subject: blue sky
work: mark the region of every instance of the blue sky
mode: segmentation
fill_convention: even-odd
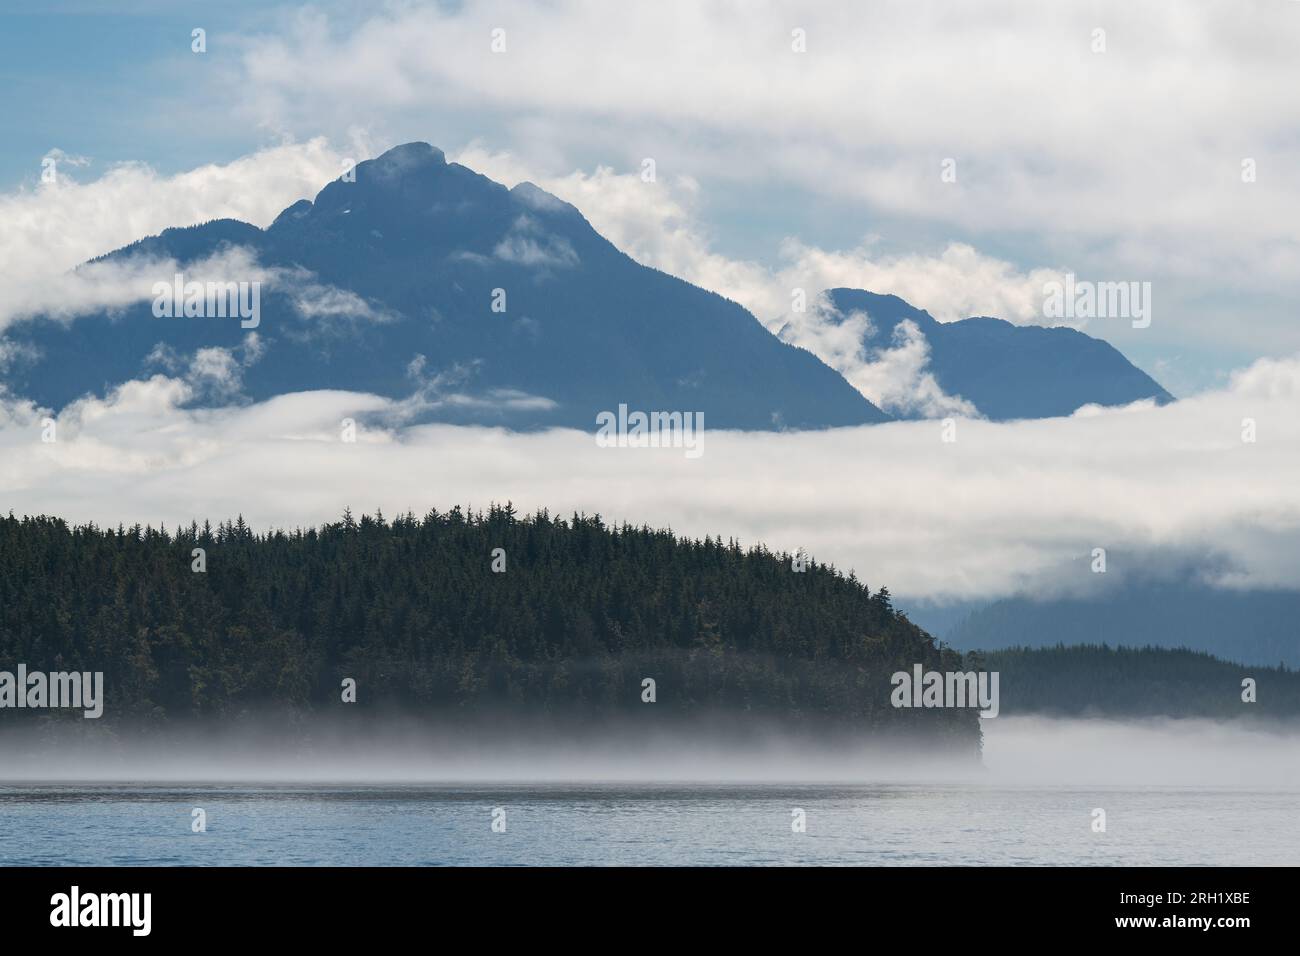
[[[605,167],[632,176],[644,156],[656,157],[663,186],[655,201],[677,202],[696,246],[658,252],[649,238],[632,252],[666,267],[699,248],[719,258],[717,268],[685,276],[760,309],[760,291],[725,285],[751,263],[787,278],[789,243],[826,254],[853,252],[875,264],[854,281],[852,255],[839,256],[835,282],[903,293],[940,317],[996,313],[1015,321],[1040,321],[1029,307],[1007,315],[1039,270],[1074,271],[1084,278],[1152,281],[1158,310],[1153,327],[1139,332],[1119,323],[1084,329],[1108,339],[1178,395],[1211,387],[1255,358],[1300,351],[1293,310],[1300,259],[1300,153],[1293,96],[1300,4],[1163,4],[1136,11],[1121,3],[1063,4],[1051,19],[1020,0],[999,0],[986,11],[930,16],[913,4],[885,4],[857,14],[778,3],[718,4],[537,4],[503,1],[460,4],[64,3],[0,5],[0,51],[6,95],[1,102],[0,191],[10,196],[38,191],[42,159],[56,148],[75,160],[63,169],[84,185],[122,163],[145,163],[162,178],[320,137],[344,155],[415,139],[432,141],[452,154],[492,154],[546,186]],[[934,266],[954,242],[974,249],[979,274],[951,276]],[[608,231],[633,231],[596,192],[582,209]],[[955,156],[962,177],[954,189],[939,184],[939,163]],[[499,25],[510,37],[504,56],[489,53],[488,33]],[[1261,165],[1258,182],[1242,184],[1238,168],[1247,155]],[[189,50],[193,27],[207,30],[208,51],[200,57]],[[796,27],[807,34],[807,52],[794,54],[789,36]],[[1097,28],[1105,30],[1105,50],[1095,51]]]
[[[230,160],[253,150],[266,136],[258,131],[212,121],[213,117],[184,118],[184,100],[197,95],[202,79],[192,68],[198,61],[189,59],[189,34],[200,19],[210,34],[236,32],[258,22],[257,10],[265,5],[234,0],[228,3],[95,3],[1,4],[0,69],[7,92],[0,104],[0,121],[8,134],[0,158],[0,179],[9,189],[32,179],[41,159],[52,146],[92,159],[99,168],[115,162],[144,160],[164,172],[174,172],[208,162]],[[214,43],[205,66],[228,61],[233,51]]]

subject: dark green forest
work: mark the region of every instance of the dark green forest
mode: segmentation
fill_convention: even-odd
[[[106,715],[160,720],[245,712],[261,706],[464,714],[539,711],[587,718],[642,708],[642,678],[656,680],[656,709],[686,715],[720,712],[761,714],[797,724],[837,723],[867,733],[917,729],[963,746],[979,740],[974,710],[892,708],[889,675],[920,661],[929,669],[958,669],[961,659],[893,609],[889,594],[816,562],[796,574],[789,556],[712,538],[688,541],[667,530],[606,525],[599,516],[518,515],[509,504],[476,513],[460,509],[394,518],[351,515],[317,528],[256,533],[242,520],[182,528],[73,526],[53,517],[0,518],[0,668],[104,671]],[[357,703],[340,704],[343,678],[357,680]],[[206,571],[191,570],[195,548],[205,550]],[[493,550],[505,549],[505,572],[493,572]]]
[[[1300,672],[1291,669],[1250,666],[1227,662],[1205,653],[1186,649],[1112,647],[1101,644],[1066,646],[1060,644],[1050,648],[1014,648],[978,654],[987,669],[1000,672],[1001,713],[1010,716],[1034,713],[1043,715],[1137,717],[1157,716],[1219,718],[1251,717],[1292,718],[1300,715]],[[1256,682],[1256,702],[1242,702],[1242,679],[1251,678]]]

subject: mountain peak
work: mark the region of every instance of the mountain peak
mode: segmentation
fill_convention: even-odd
[[[912,321],[924,337],[927,350],[927,371],[945,393],[968,400],[983,416],[996,420],[1066,416],[1085,405],[1122,405],[1141,400],[1172,401],[1171,395],[1109,344],[1073,328],[1015,324],[996,317],[983,316],[942,323],[897,296],[844,288],[827,290],[828,321],[838,324],[854,312],[865,312],[871,321],[862,343],[867,352],[895,347],[894,332],[903,321]]]
[[[875,293],[871,291],[839,287],[825,291],[825,296],[832,309],[829,319],[840,320],[855,312],[866,312],[872,321],[873,329],[885,331],[887,340],[894,327],[904,320],[912,320],[925,333],[939,323],[927,311],[918,308],[896,295]]]
[[[238,370],[239,397],[255,401],[324,388],[376,395],[405,402],[424,420],[593,429],[601,413],[622,406],[646,412],[701,413],[713,429],[797,429],[870,424],[887,416],[810,352],[782,343],[740,305],[636,262],[599,235],[576,207],[525,181],[510,189],[420,141],[394,147],[326,183],[313,199],[294,202],[266,230],[231,220],[167,232],[133,248],[190,267],[229,246],[242,246],[271,277],[260,293],[259,348],[276,358],[247,360]],[[10,333],[27,359],[1,371],[0,386],[58,408],[84,394],[87,382],[118,383],[157,372],[162,354],[183,374],[185,357],[213,347],[244,355],[240,322],[159,322],[146,299],[113,318],[89,315],[74,324],[33,321]]]
[[[533,184],[532,182],[524,181],[510,189],[510,194],[516,199],[535,210],[545,212],[567,212],[581,215],[576,207]]]
[[[445,154],[442,150],[427,143],[417,141],[393,147],[383,153],[372,161],[376,170],[402,173],[424,166],[447,166]]]

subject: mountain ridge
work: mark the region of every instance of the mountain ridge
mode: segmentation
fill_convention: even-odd
[[[355,182],[340,178],[327,183],[312,200],[292,202],[265,230],[230,218],[163,231],[101,256],[97,264],[171,259],[186,268],[238,249],[250,252],[260,267],[291,279],[262,294],[257,359],[239,368],[240,394],[250,401],[319,387],[363,391],[398,399],[421,395],[424,419],[530,428],[558,426],[593,428],[597,414],[624,404],[645,410],[703,412],[707,427],[765,430],[869,424],[890,419],[811,353],[782,343],[740,304],[634,261],[597,232],[576,207],[527,182],[509,188],[446,158],[438,148],[418,143],[399,146],[357,165]],[[52,408],[150,373],[149,356],[172,354],[179,365],[202,349],[238,350],[245,339],[236,323],[182,322],[161,326],[144,303],[60,323],[42,317],[6,329],[24,360],[4,375],[10,390]],[[316,299],[305,304],[297,281],[307,282]]]
[[[969,401],[982,416],[993,420],[1062,417],[1088,404],[1115,406],[1148,399],[1164,405],[1175,398],[1109,343],[1067,326],[1016,325],[998,317],[978,316],[945,323],[897,296],[841,287],[826,290],[823,318],[840,325],[856,313],[865,313],[870,323],[862,344],[865,354],[890,347],[902,323],[912,322],[927,342],[929,353],[926,368],[946,395]],[[894,411],[900,417],[924,417],[902,411]]]
[[[284,208],[265,229],[229,217],[146,236],[86,263],[106,267],[174,261],[183,271],[244,252],[233,269],[274,279],[263,293],[253,346],[237,324],[156,319],[145,302],[63,321],[40,317],[14,324],[3,335],[14,344],[0,386],[56,410],[87,394],[106,394],[118,383],[159,373],[186,375],[202,350],[222,350],[229,373],[216,394],[223,400],[259,401],[284,393],[328,388],[379,394],[417,408],[417,419],[531,429],[558,426],[592,429],[599,414],[624,404],[647,411],[702,412],[707,427],[752,430],[813,429],[878,423],[917,414],[885,412],[812,351],[773,335],[741,304],[629,257],[596,231],[577,207],[527,181],[508,187],[456,162],[428,143],[407,143],[355,166],[355,181],[343,176]],[[1122,404],[1147,396],[1163,402],[1173,398],[1105,342],[1070,330],[1019,327],[986,316],[944,324],[896,296],[836,288],[827,293],[833,319],[866,310],[880,345],[905,319],[916,323],[930,346],[930,369],[945,392],[969,399],[983,416],[998,419],[1068,415],[1083,403]],[[1093,372],[1064,370],[1082,350],[1094,352]],[[1064,341],[1058,332],[1069,333],[1066,349],[1032,346]],[[194,402],[215,393],[199,382]]]

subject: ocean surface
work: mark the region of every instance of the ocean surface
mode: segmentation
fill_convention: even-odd
[[[1300,864],[1300,793],[1292,790],[1168,787],[1123,788],[1011,787],[972,785],[695,784],[328,786],[96,784],[0,785],[0,865],[807,865],[1247,865]],[[206,813],[206,832],[192,832],[193,809]],[[1106,832],[1093,832],[1094,810],[1106,811]],[[807,831],[794,833],[795,809],[803,811]]]

